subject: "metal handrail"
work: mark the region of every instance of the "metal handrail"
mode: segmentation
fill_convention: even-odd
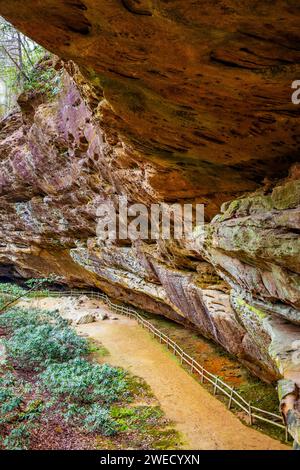
[[[189,368],[190,373],[199,375],[201,383],[207,382],[213,385],[213,392],[215,396],[218,390],[229,398],[228,405],[229,410],[234,403],[249,416],[249,425],[254,425],[254,419],[263,421],[285,430],[286,442],[288,439],[288,430],[283,418],[283,416],[254,406],[248,402],[232,387],[226,383],[218,376],[208,371],[192,357],[188,354],[175,342],[164,333],[157,328],[140,314],[133,309],[121,304],[116,304],[104,293],[92,291],[80,291],[76,290],[66,291],[54,291],[48,290],[46,291],[37,291],[29,293],[29,297],[43,297],[48,296],[52,297],[69,296],[80,296],[85,295],[94,298],[104,300],[111,308],[119,313],[135,319],[140,324],[151,332],[153,336],[158,338],[161,344],[164,342],[174,355],[179,357],[181,365],[185,363]],[[266,415],[261,417],[258,413]],[[28,296],[27,292],[24,297]]]

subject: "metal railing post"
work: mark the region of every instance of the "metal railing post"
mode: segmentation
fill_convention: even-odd
[[[251,402],[249,402],[248,412],[249,416],[249,423],[252,427],[253,424],[252,411],[251,405]]]
[[[213,392],[213,393],[215,396],[217,392],[218,378],[216,375],[215,382]]]
[[[285,425],[285,441],[288,442],[289,440],[289,436],[288,427],[289,426]]]
[[[228,408],[229,410],[231,409],[232,399],[234,391],[234,388],[231,388],[231,391],[228,404]]]

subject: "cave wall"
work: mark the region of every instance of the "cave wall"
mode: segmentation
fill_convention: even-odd
[[[57,273],[67,285],[98,287],[112,296],[154,313],[161,314],[195,329],[220,344],[265,381],[278,380],[282,407],[294,438],[298,440],[300,372],[299,355],[300,326],[299,237],[300,224],[299,108],[291,103],[291,82],[300,77],[300,6],[294,1],[217,1],[92,1],[0,1],[0,13],[27,34],[63,59],[53,64],[61,78],[61,91],[56,97],[24,92],[19,99],[20,108],[0,122],[0,274],[25,278]],[[127,195],[129,202],[199,202],[205,204],[206,227],[197,229],[195,241],[103,243],[96,236],[96,209],[104,200],[116,204],[118,195]],[[196,237],[206,240],[200,249]],[[43,67],[53,66],[48,61]]]
[[[118,159],[140,158],[149,165],[149,199],[152,190],[159,199],[176,200],[198,198],[205,202],[207,218],[217,213],[222,202],[232,199],[238,194],[258,188],[265,179],[286,176],[291,163],[298,160],[299,142],[299,108],[291,103],[291,83],[300,76],[300,34],[299,29],[300,7],[297,1],[289,0],[268,1],[228,0],[217,1],[205,0],[105,0],[47,0],[43,1],[0,0],[0,13],[27,34],[63,59],[71,59],[77,63],[86,77],[94,84],[97,96],[94,102],[101,127],[110,135],[110,143],[116,147],[121,142],[123,150],[116,149]],[[136,200],[140,197],[133,180],[131,190]]]

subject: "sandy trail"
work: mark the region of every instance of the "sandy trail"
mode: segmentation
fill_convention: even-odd
[[[150,386],[154,394],[159,401],[167,417],[174,422],[176,428],[182,435],[185,442],[184,449],[211,450],[215,449],[282,450],[289,448],[273,439],[257,431],[242,424],[236,416],[227,410],[225,406],[211,395],[188,374],[165,348],[157,342],[133,320],[113,314],[118,320],[109,320],[77,326],[78,332],[86,334],[92,338],[101,342],[109,351],[110,355],[105,357],[105,361],[113,365],[122,367],[135,375],[142,377]]]
[[[76,326],[77,331],[99,341],[108,349],[110,354],[105,357],[105,362],[121,367],[135,375],[143,378],[150,386],[155,396],[158,400],[167,418],[173,422],[175,427],[181,434],[185,443],[183,449],[212,450],[286,450],[291,448],[245,425],[219,401],[215,398],[181,367],[177,361],[166,348],[155,340],[134,320],[115,314],[102,301],[94,300],[86,300],[80,306],[75,299],[62,298],[51,298],[37,299],[19,303],[20,306],[30,305],[41,308],[52,309],[58,308],[63,316],[70,307],[74,314],[80,312],[106,312],[110,318],[102,321]]]

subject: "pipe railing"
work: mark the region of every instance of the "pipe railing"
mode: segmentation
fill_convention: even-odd
[[[78,297],[84,295],[96,299],[104,300],[107,305],[117,312],[130,318],[134,318],[142,327],[147,329],[161,344],[166,344],[168,349],[176,356],[180,359],[181,365],[185,364],[188,368],[190,373],[199,376],[201,384],[205,382],[212,384],[214,396],[219,392],[228,397],[228,409],[230,409],[234,404],[248,415],[250,425],[254,425],[254,420],[259,420],[268,423],[285,430],[286,441],[288,441],[288,430],[285,424],[283,416],[260,408],[253,405],[242,397],[235,389],[226,383],[218,376],[208,371],[192,357],[183,350],[178,344],[132,308],[126,306],[126,305],[114,303],[106,294],[100,292],[71,290],[67,291],[54,291],[49,290],[45,291],[36,291],[24,294],[24,297],[36,298],[41,297],[65,297],[74,296]]]

